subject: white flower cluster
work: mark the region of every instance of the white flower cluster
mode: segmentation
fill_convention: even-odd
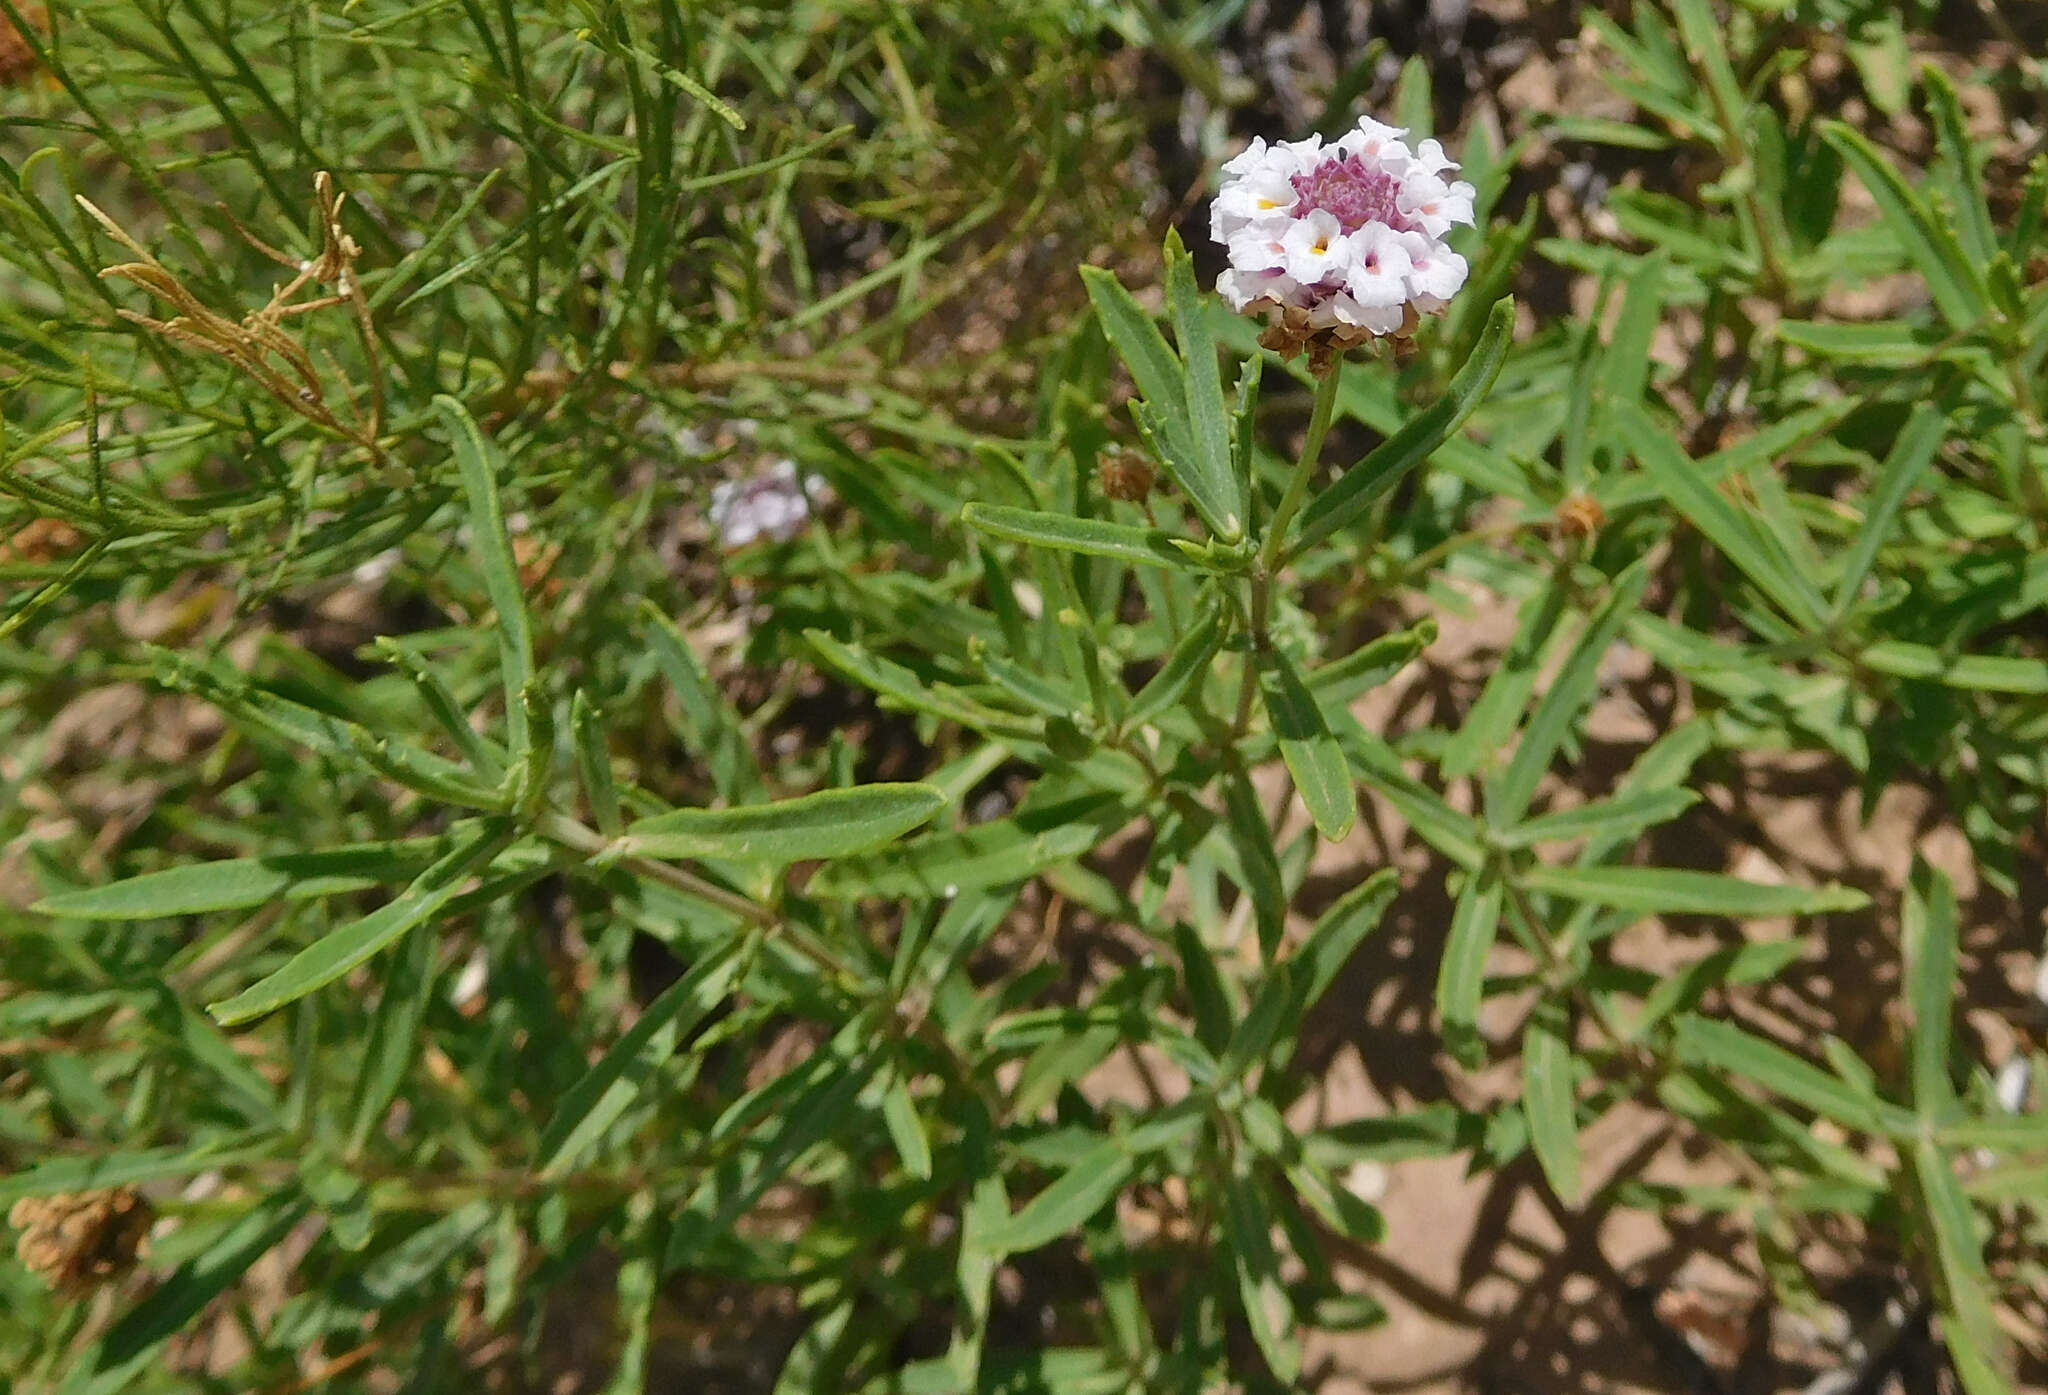
[[[709,517],[726,550],[738,550],[763,538],[785,542],[798,534],[810,519],[812,500],[823,491],[823,481],[815,477],[802,479],[794,462],[784,458],[746,479],[722,481],[713,488]]]
[[[1452,227],[1474,223],[1474,188],[1444,176],[1457,168],[1434,139],[1409,148],[1404,130],[1362,117],[1356,128],[1328,145],[1319,137],[1270,145],[1260,138],[1222,167],[1227,178],[1212,207],[1212,236],[1228,248],[1230,264],[1216,287],[1239,312],[1269,304],[1306,313],[1308,329],[1381,335],[1414,328],[1413,316],[1441,309],[1467,278],[1467,263],[1442,240]]]

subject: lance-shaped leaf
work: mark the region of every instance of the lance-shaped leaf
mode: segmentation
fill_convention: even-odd
[[[932,785],[885,783],[822,791],[774,803],[719,810],[682,809],[636,821],[613,846],[624,854],[661,858],[709,859],[780,865],[871,851],[928,821],[948,803],[944,793]]]
[[[1343,528],[1395,488],[1403,478],[1449,440],[1478,407],[1500,371],[1513,337],[1514,303],[1511,297],[1497,301],[1471,354],[1442,395],[1405,424],[1305,507],[1291,552],[1297,552]]]
[[[651,1002],[636,1022],[562,1097],[537,1146],[533,1169],[544,1180],[572,1169],[644,1089],[684,1036],[724,1000],[754,944],[747,937],[736,937],[697,961],[688,973]]]
[[[1525,1030],[1523,1045],[1523,1111],[1530,1130],[1530,1142],[1546,1177],[1559,1199],[1569,1205],[1577,1204],[1581,1182],[1581,1159],[1576,1112],[1576,1080],[1569,1040],[1569,1013],[1555,1000],[1540,1004]]]
[[[437,837],[357,844],[301,853],[284,853],[195,864],[136,876],[106,885],[52,894],[31,908],[41,914],[90,920],[137,920],[253,907],[277,900],[302,900],[364,889],[417,876],[447,845]],[[476,827],[467,820],[450,832]]]
[[[1138,564],[1199,570],[1191,554],[1175,546],[1175,537],[1165,530],[1001,505],[974,503],[963,508],[961,520],[978,531],[1014,541]]]
[[[1691,914],[1739,917],[1816,914],[1857,909],[1868,903],[1862,892],[1833,883],[1819,888],[1757,883],[1726,875],[1673,868],[1622,866],[1584,866],[1576,867],[1533,867],[1519,875],[1526,889],[1648,914]]]
[[[1154,719],[1174,705],[1191,686],[1198,688],[1223,644],[1223,629],[1219,613],[1212,608],[1202,614],[1178,640],[1162,666],[1134,696],[1123,720],[1125,730],[1134,729]]]
[[[1359,696],[1387,682],[1438,638],[1438,622],[1431,616],[1411,628],[1369,642],[1340,659],[1323,664],[1306,675],[1307,685],[1319,703],[1345,705]]]
[[[532,637],[523,588],[512,549],[498,486],[502,455],[456,398],[443,394],[433,402],[452,432],[456,459],[469,507],[470,531],[478,567],[496,617],[511,753],[515,761],[527,757],[528,726],[520,698],[534,675]]]
[[[1820,133],[1842,156],[1868,190],[1908,258],[1926,280],[1933,300],[1953,329],[1969,330],[1989,312],[1988,291],[1950,224],[1935,217],[1892,164],[1866,137],[1844,123],[1830,121],[1821,124]]]
[[[947,684],[928,684],[908,668],[816,629],[805,631],[806,640],[831,668],[876,693],[883,703],[949,720],[987,734],[1030,740],[1036,735],[1035,725],[1013,714],[1002,713],[969,699]]]
[[[1498,870],[1489,863],[1467,881],[1456,902],[1439,972],[1436,994],[1447,1050],[1463,1064],[1474,1068],[1484,1060],[1485,1049],[1477,1027],[1486,964],[1498,930],[1504,896]]]
[[[1136,1159],[1121,1140],[1105,1139],[1087,1152],[1007,1221],[991,1226],[981,1242],[988,1251],[1001,1255],[1020,1253],[1038,1249],[1081,1225],[1113,1198],[1136,1167]]]
[[[1340,746],[1326,724],[1321,710],[1289,657],[1271,645],[1257,655],[1259,686],[1282,757],[1321,836],[1333,842],[1346,836],[1356,821],[1356,799],[1351,777]]]
[[[1208,354],[1208,373],[1204,377],[1176,357],[1153,321],[1110,272],[1085,266],[1081,272],[1102,329],[1124,360],[1144,400],[1133,404],[1133,417],[1212,534],[1229,542],[1244,535],[1246,507],[1232,467],[1227,416],[1216,371],[1213,345],[1198,322],[1191,334],[1183,328],[1183,349],[1192,360]],[[1168,247],[1169,296],[1178,302],[1193,291],[1192,260]],[[1214,403],[1205,399],[1213,388]]]
[[[505,821],[486,818],[456,838],[450,850],[428,868],[399,896],[369,915],[322,937],[275,972],[229,1000],[208,1005],[208,1013],[225,1026],[247,1021],[312,992],[342,976],[384,949],[410,930],[430,920],[462,891],[471,873],[485,864],[514,834]]]
[[[1247,511],[1245,490],[1248,480],[1241,479],[1235,467],[1232,434],[1232,411],[1224,396],[1218,365],[1217,349],[1206,320],[1204,299],[1195,281],[1193,261],[1176,232],[1170,232],[1165,247],[1168,300],[1184,371],[1183,383],[1193,455],[1189,468],[1200,473],[1202,492],[1213,500],[1223,526],[1216,530],[1225,539],[1240,534]]]

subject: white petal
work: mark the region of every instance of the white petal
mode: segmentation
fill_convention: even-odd
[[[1338,149],[1346,156],[1358,154],[1370,159],[1380,158],[1384,154],[1397,151],[1403,159],[1408,153],[1404,142],[1407,133],[1404,129],[1382,123],[1368,116],[1361,116],[1355,127],[1336,142]]]
[[[1405,280],[1410,291],[1416,297],[1428,296],[1444,302],[1454,295],[1466,282],[1468,267],[1463,257],[1438,243],[1413,234],[1407,234],[1411,265]]]
[[[1299,291],[1298,283],[1282,273],[1239,270],[1232,267],[1219,275],[1216,288],[1236,311],[1243,312],[1262,302],[1285,303]]]
[[[1377,334],[1389,334],[1399,329],[1406,318],[1404,307],[1398,305],[1389,307],[1366,307],[1363,326]]]
[[[1270,171],[1261,170],[1225,184],[1218,193],[1216,205],[1227,214],[1250,221],[1264,217],[1288,215],[1300,199],[1289,179]]]
[[[1254,136],[1246,148],[1220,167],[1226,176],[1237,176],[1245,174],[1261,165],[1267,159],[1268,147],[1263,137]]]
[[[1367,308],[1361,305],[1345,292],[1338,291],[1325,294],[1310,308],[1309,327],[1318,329],[1339,326],[1366,327]]]
[[[1313,135],[1303,140],[1276,144],[1272,149],[1275,158],[1273,167],[1284,171],[1287,176],[1310,172],[1323,162],[1327,155],[1321,135]]]
[[[1287,273],[1305,284],[1315,284],[1329,277],[1340,277],[1347,273],[1354,259],[1354,248],[1335,215],[1324,209],[1313,209],[1306,217],[1293,219],[1282,238]]]
[[[1285,269],[1288,255],[1282,238],[1286,230],[1291,225],[1291,221],[1277,226],[1271,223],[1251,225],[1240,230],[1226,243],[1231,266],[1247,273]]]
[[[1440,237],[1453,225],[1470,225],[1473,221],[1473,186],[1465,182],[1448,183],[1436,175],[1414,172],[1404,179],[1397,196],[1397,208],[1431,237]]]
[[[1434,139],[1426,139],[1416,146],[1411,156],[1411,168],[1433,176],[1445,171],[1458,169],[1458,164],[1447,156],[1440,142]]]

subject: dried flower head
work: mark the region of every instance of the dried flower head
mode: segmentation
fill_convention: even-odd
[[[714,487],[709,518],[727,550],[737,550],[760,540],[787,541],[798,534],[810,519],[812,503],[824,487],[817,477],[802,478],[793,460],[781,459],[747,479],[723,481]]]
[[[4,13],[0,13],[0,86],[18,85],[33,74],[39,65],[36,46]],[[48,31],[47,15],[40,5],[24,4],[19,7],[23,19],[36,29]]]
[[[75,201],[111,238],[139,260],[102,268],[100,277],[126,279],[178,312],[167,321],[122,308],[120,316],[187,348],[215,355],[229,362],[286,407],[336,435],[354,441],[380,461],[384,394],[371,310],[355,268],[362,249],[340,224],[346,195],[337,191],[330,173],[320,170],[314,177],[314,203],[322,225],[323,247],[317,259],[298,259],[271,246],[236,224],[236,229],[255,249],[296,273],[288,283],[275,288],[267,305],[235,319],[204,304],[182,280],[106,213],[80,194]],[[344,422],[334,409],[313,352],[292,332],[298,317],[345,305],[351,312],[370,368],[368,409],[351,405],[353,420]],[[333,292],[300,299],[309,287],[330,287]],[[341,378],[340,369],[329,360],[330,377]]]
[[[1598,500],[1589,495],[1575,494],[1566,498],[1558,505],[1554,516],[1556,529],[1560,536],[1571,538],[1586,538],[1594,536],[1606,522],[1606,513]]]
[[[1280,310],[1269,346],[1290,357],[1305,349],[1322,362],[1377,335],[1408,336],[1424,314],[1441,310],[1467,279],[1467,263],[1443,241],[1452,227],[1474,222],[1473,186],[1444,177],[1457,168],[1434,139],[1409,148],[1404,130],[1363,117],[1354,129],[1328,145],[1319,137],[1269,145],[1261,138],[1223,167],[1227,177],[1212,208],[1211,235],[1228,249],[1230,264],[1216,286],[1238,311]]]
[[[1156,480],[1156,469],[1140,452],[1121,448],[1104,455],[1098,465],[1098,478],[1103,494],[1110,499],[1131,502],[1143,500],[1151,492]]]
[[[30,520],[9,536],[0,540],[0,563],[19,562],[34,564],[49,564],[75,551],[84,543],[84,537],[77,528],[64,519],[53,517],[39,517]]]
[[[149,1206],[132,1187],[101,1191],[29,1197],[17,1201],[8,1214],[9,1223],[21,1232],[16,1248],[20,1262],[58,1291],[75,1296],[116,1279],[133,1267],[153,1219]]]

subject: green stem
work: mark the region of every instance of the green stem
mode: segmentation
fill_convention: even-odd
[[[1258,572],[1269,575],[1277,565],[1288,529],[1305,498],[1319,461],[1322,446],[1332,420],[1341,364],[1339,359],[1319,381],[1311,417],[1301,455],[1280,502],[1267,526],[1266,537],[1259,556]]]
[[[1274,572],[1279,564],[1289,526],[1303,504],[1320,460],[1321,450],[1332,419],[1341,364],[1339,359],[1319,381],[1302,451],[1280,501],[1267,524],[1265,537],[1249,580],[1248,634],[1250,643],[1233,726],[1233,736],[1241,736],[1248,729],[1257,674],[1257,655],[1267,646]]]

